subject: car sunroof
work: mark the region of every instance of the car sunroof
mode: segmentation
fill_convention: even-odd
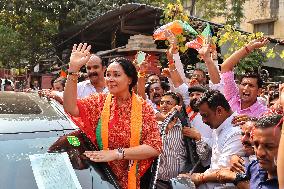
[[[38,104],[32,99],[22,93],[12,92],[4,93],[6,92],[0,92],[0,114],[40,114],[42,111]]]

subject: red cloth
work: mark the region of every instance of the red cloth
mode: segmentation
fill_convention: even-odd
[[[131,105],[131,98],[127,99],[122,106],[117,106],[116,100],[115,96],[112,101],[110,119],[110,123],[113,123],[112,127],[109,127],[109,149],[125,148],[129,148],[130,144],[130,127]],[[107,94],[95,94],[86,98],[78,99],[77,103],[79,108],[80,116],[84,124],[79,126],[82,131],[86,134],[95,145],[97,145],[95,132],[98,121],[100,117]],[[143,100],[142,109],[142,121],[143,121],[141,141],[140,144],[144,144],[148,145],[161,152],[162,144],[160,134],[156,120],[154,114],[153,108],[144,101]],[[118,161],[109,162],[109,164],[114,173],[117,177],[120,184],[123,189],[127,189],[128,171],[128,160],[122,160]],[[153,161],[153,158],[145,160],[139,161],[138,176],[139,180],[137,184],[137,188],[140,188],[140,178],[150,166]],[[117,119],[113,120],[115,116],[117,113]]]

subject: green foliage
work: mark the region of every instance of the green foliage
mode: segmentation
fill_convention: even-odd
[[[226,23],[232,25],[239,25],[241,23],[241,19],[244,17],[243,10],[243,6],[245,2],[245,0],[231,0],[231,9],[227,10]],[[225,6],[228,7],[228,6],[229,5]]]
[[[248,71],[253,71],[258,70],[259,66],[263,65],[261,64],[267,61],[267,59],[263,53],[262,54],[261,50],[256,50],[252,52],[249,55],[242,59],[240,61],[236,67],[235,71],[237,75],[240,75]]]
[[[11,65],[18,65],[21,59],[20,56],[25,49],[24,50],[24,45],[23,41],[20,40],[20,34],[12,29],[6,26],[0,24],[0,41],[1,45],[0,50],[0,58],[2,66],[6,65],[5,64],[5,63],[10,62]]]
[[[169,3],[164,10],[163,20],[162,18],[161,20],[161,24],[165,24],[171,22],[175,20],[179,20],[187,22],[189,22],[189,18],[185,12],[182,4],[180,0],[178,0],[173,4],[174,3]],[[183,53],[187,50],[187,47],[185,45],[187,38],[185,37],[186,33],[182,33],[184,34],[178,35],[176,36],[179,49],[180,52]],[[168,42],[165,43],[168,45]]]
[[[219,47],[225,46],[227,49],[227,51],[223,58],[225,59],[229,57],[234,52],[238,50],[246,44],[250,42],[251,40],[263,37],[263,33],[246,34],[237,30],[231,25],[227,25],[223,28],[219,28],[218,31],[217,36],[213,36],[212,39],[213,43],[218,44]],[[269,49],[266,47],[264,47],[260,50],[256,50],[240,61],[235,70],[237,74],[239,74],[247,71],[256,70],[265,62],[267,61],[267,58],[274,58],[278,54],[274,52],[274,48]],[[189,22],[200,34],[202,29],[203,30],[205,26],[200,27],[196,27],[195,23],[189,19],[182,6],[180,1],[177,1],[175,4],[169,3],[164,11],[164,17],[161,21],[162,24],[165,24],[175,20],[180,20]],[[203,10],[205,14],[208,8],[213,13],[208,13],[209,17],[220,16],[223,14],[228,14],[228,12],[218,12],[218,10],[224,8],[227,2],[228,1],[215,0],[211,1],[199,0],[196,6],[201,7],[201,5],[206,4],[206,8]],[[242,16],[242,8],[244,0],[239,1],[235,0],[230,1],[233,5],[227,21],[233,23],[239,23]],[[195,36],[189,35],[188,33],[184,33],[177,36],[178,41],[178,45],[182,56],[186,55],[187,47],[185,47],[185,43],[194,39]],[[284,51],[278,55],[284,59]],[[219,7],[217,6],[222,5]]]
[[[238,50],[250,41],[257,38],[261,37],[264,35],[262,33],[248,34],[244,34],[239,31],[238,31],[233,27],[229,25],[226,25],[225,27],[219,30],[218,35],[219,38],[218,45],[221,46],[225,45],[229,46],[227,53],[224,55],[224,59],[228,58],[233,53]],[[264,56],[263,51],[259,50],[255,50],[237,64],[236,71],[237,75],[247,71],[257,70],[259,66],[261,66],[263,62],[267,61],[267,58]]]
[[[224,59],[228,58],[231,54],[242,47],[250,42],[251,40],[259,38],[264,36],[264,34],[260,32],[256,33],[248,34],[244,34],[239,31],[238,31],[233,27],[229,25],[226,25],[225,27],[219,30],[218,35],[219,39],[218,42],[218,46],[229,45],[228,52],[224,55]],[[274,47],[269,48],[266,46],[258,50],[255,50],[251,53],[245,58],[241,60],[236,69],[237,73],[239,74],[246,71],[253,70],[257,70],[263,63],[267,61],[268,58],[273,59],[277,56],[280,56],[280,58],[284,59],[284,50],[280,53],[276,52],[275,48],[278,44],[276,43]]]
[[[0,44],[1,42],[0,51],[1,53],[0,58],[1,66],[6,68],[15,67],[24,67],[28,65],[32,68],[43,59],[48,59],[51,55],[55,54],[55,49],[52,40],[55,35],[75,25],[81,25],[104,13],[109,10],[114,9],[126,3],[136,2],[137,3],[146,3],[158,5],[161,3],[162,7],[167,0],[162,1],[156,0],[74,0],[0,0]]]
[[[205,0],[196,0],[196,4],[195,5],[196,11],[200,17],[201,16],[203,18],[208,20],[214,17],[224,16],[226,13],[226,9],[227,5],[226,0],[209,0],[211,1]]]
[[[280,55],[281,58],[284,59],[284,50],[283,50]]]
[[[243,6],[245,2],[245,0],[233,0],[229,1],[225,0],[209,0],[211,1],[205,0],[195,0],[193,5],[193,9],[196,9],[196,12],[198,16],[204,18],[202,19],[210,20],[215,17],[222,17],[226,18],[226,23],[228,24],[235,25],[239,25],[241,20],[243,17]]]

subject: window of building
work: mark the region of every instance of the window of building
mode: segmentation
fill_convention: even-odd
[[[254,24],[254,33],[258,32],[262,32],[267,35],[274,35],[274,22],[270,22],[266,23]]]

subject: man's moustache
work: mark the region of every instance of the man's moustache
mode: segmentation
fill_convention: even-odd
[[[252,145],[248,142],[243,142],[242,144],[247,146],[252,147]]]
[[[153,95],[154,99],[156,97],[160,97],[161,95],[157,93],[154,93]]]
[[[98,73],[96,72],[90,72],[92,73],[88,73],[88,77],[97,76],[98,76]]]

